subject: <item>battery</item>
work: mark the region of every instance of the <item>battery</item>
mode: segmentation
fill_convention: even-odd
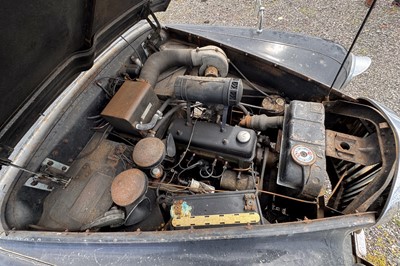
[[[170,212],[172,220],[171,224],[176,229],[199,228],[222,227],[255,224],[263,224],[263,220],[260,206],[258,198],[254,190],[248,191],[241,191],[206,194],[201,194],[175,197]]]

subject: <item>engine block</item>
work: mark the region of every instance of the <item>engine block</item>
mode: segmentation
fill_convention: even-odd
[[[191,150],[196,150],[202,153],[202,155],[212,158],[221,157],[226,160],[238,163],[240,166],[249,165],[255,157],[255,152],[257,140],[256,132],[254,130],[235,126],[226,125],[223,132],[218,124],[199,121],[192,125],[187,125],[185,119],[176,119],[171,125],[169,131],[173,136],[177,143],[183,145],[190,145]]]

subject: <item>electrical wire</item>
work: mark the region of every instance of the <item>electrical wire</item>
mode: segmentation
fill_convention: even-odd
[[[265,96],[269,98],[270,96],[266,93],[260,89],[248,79],[247,78],[236,66],[232,61],[229,61],[229,62],[242,77],[244,79],[250,84],[251,88],[252,88],[257,91],[264,95]]]
[[[87,119],[89,120],[93,120],[97,119],[102,118],[101,115],[96,115],[92,116],[88,116]]]
[[[95,130],[99,130],[104,128],[109,125],[110,125],[108,122],[104,124],[96,127],[93,127],[90,129]]]
[[[126,138],[117,133],[112,131],[111,133],[110,131],[110,135],[116,136],[117,137],[126,142],[133,147],[136,146]]]
[[[109,98],[112,98],[115,94],[116,88],[118,85],[118,83],[114,82],[113,81],[112,93],[105,88],[100,81],[103,79],[111,79],[115,81],[115,80],[119,82],[125,82],[125,79],[117,77],[102,77],[95,80],[95,84],[99,87],[106,93]],[[109,83],[108,86],[110,86]]]
[[[137,57],[138,58],[139,58],[142,63],[143,61],[140,55],[137,50],[133,47],[131,43],[129,43],[121,34],[120,36],[128,45],[129,46],[132,48],[135,53]]]
[[[202,161],[198,161],[198,162],[184,169],[178,173],[177,178],[179,182],[179,183],[183,184],[187,182],[188,181],[181,180],[180,178],[181,174],[185,172],[186,171],[196,168],[198,166],[199,166],[203,165]]]
[[[196,119],[193,124],[192,131],[191,129],[191,134],[187,145],[185,150],[182,154],[180,159],[177,164],[170,169],[170,171],[178,166],[180,166],[182,168],[180,165],[186,155],[186,154],[188,151],[194,134],[194,130],[197,122],[197,119]]]
[[[277,193],[264,190],[258,190],[258,192],[275,196],[291,200],[303,203],[311,204],[315,205],[318,203],[315,201],[309,201],[291,197]],[[189,187],[180,185],[172,184],[164,184],[166,183],[162,184],[165,185],[167,187],[172,187],[179,188],[185,190],[185,189],[189,189]],[[232,192],[233,191],[225,190],[215,190],[216,193]],[[160,182],[150,181],[151,184],[156,185],[160,184]]]
[[[90,151],[86,153],[78,155],[76,158],[77,159],[81,159],[88,156],[94,152],[98,147],[101,142],[103,141],[107,134],[112,128],[113,127],[109,125],[105,130],[102,135],[99,139],[98,141]]]
[[[103,90],[109,98],[113,98],[112,97],[111,93],[106,90],[101,84],[100,82],[95,82],[95,84]]]

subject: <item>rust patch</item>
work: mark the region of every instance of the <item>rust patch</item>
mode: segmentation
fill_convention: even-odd
[[[117,205],[122,206],[127,206],[131,204],[141,197],[145,192],[147,188],[147,178],[145,174],[141,170],[137,169],[130,169],[123,172],[116,176],[112,183],[111,188],[111,195],[113,200]]]
[[[358,163],[362,165],[373,165],[382,161],[380,156],[378,141],[376,134],[373,134],[365,138],[362,138],[342,133],[329,130],[326,130],[326,155],[332,157],[347,161]]]
[[[285,107],[285,100],[281,97],[277,95],[271,95],[263,99],[262,104],[263,109],[265,109],[270,114],[275,114],[275,115],[279,114],[283,114]]]
[[[134,162],[140,167],[146,168],[150,168],[156,166],[161,163],[165,156],[165,145],[160,139],[151,137],[140,140],[137,144],[134,149],[132,156]]]
[[[150,121],[152,116],[158,108],[159,102],[157,96],[151,88],[150,84],[144,81],[125,81],[119,90],[112,98],[101,114],[110,124],[119,129],[126,132],[130,132],[135,131],[135,124],[140,122],[147,123]],[[145,111],[147,107],[149,110]]]
[[[186,201],[182,200],[176,200],[178,201],[174,201],[174,203],[171,207],[170,213],[172,218],[179,218],[177,219],[184,217],[191,217],[192,206],[188,205],[188,204]]]
[[[251,117],[250,115],[246,115],[239,123],[240,126],[242,126],[246,127],[251,128]]]
[[[244,209],[247,211],[256,211],[257,209],[256,203],[255,196],[254,194],[245,194],[244,196],[245,204]]]
[[[205,71],[205,76],[208,77],[218,77],[218,69],[216,67],[212,66],[208,66]]]

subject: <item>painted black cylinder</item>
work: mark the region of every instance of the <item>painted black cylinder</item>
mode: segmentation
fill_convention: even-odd
[[[225,106],[233,106],[238,105],[242,97],[243,89],[242,81],[240,79],[232,78],[196,77],[198,76],[178,76],[174,84],[175,97],[178,99],[194,102],[198,101],[204,104],[221,104]]]

